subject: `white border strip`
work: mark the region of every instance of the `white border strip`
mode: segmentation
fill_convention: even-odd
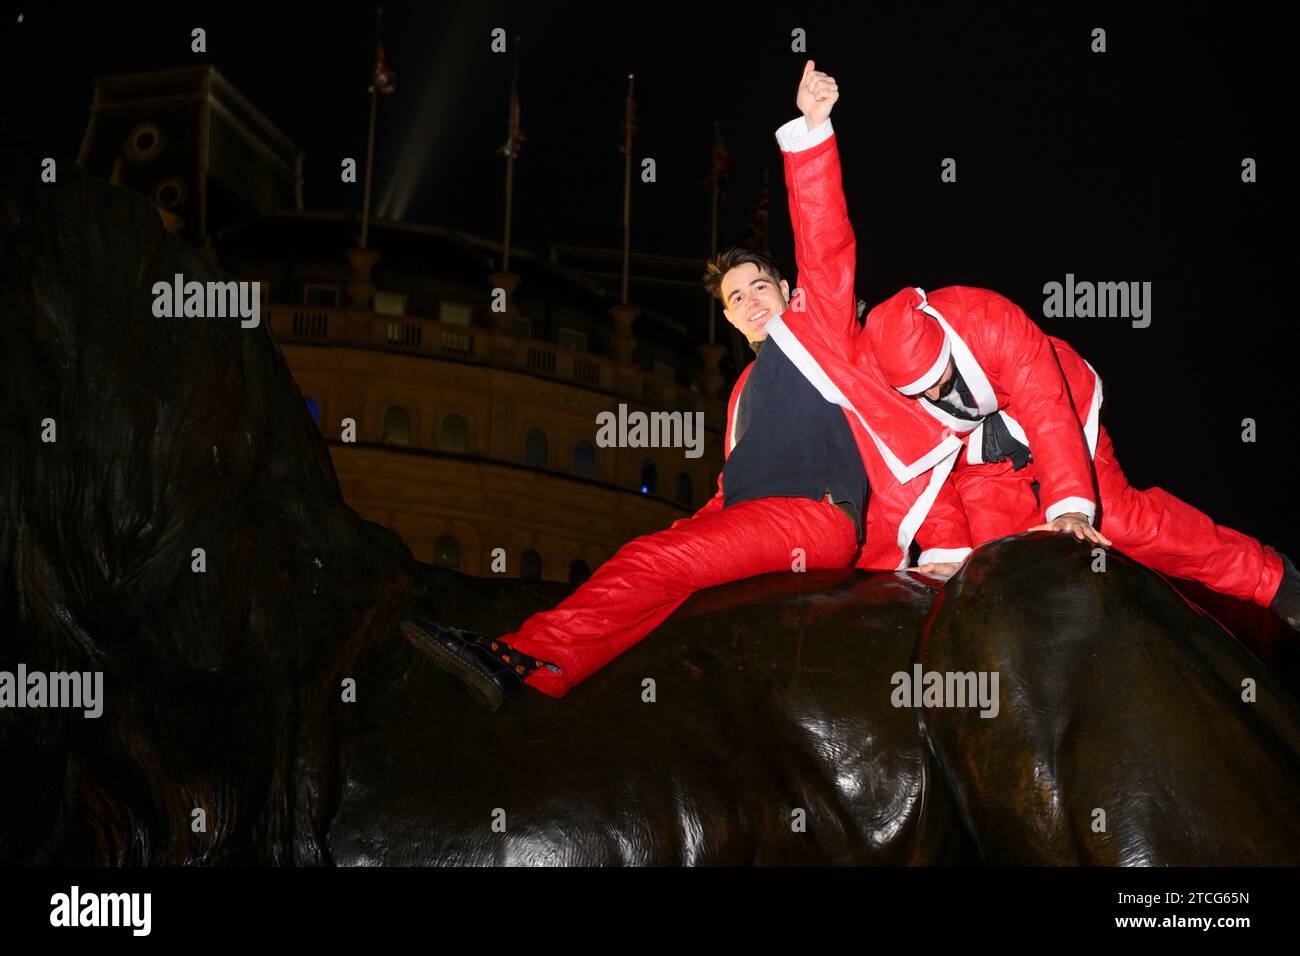
[[[961,443],[934,467],[927,487],[900,523],[898,542],[902,555],[897,569],[901,570],[907,567],[908,551],[917,530],[924,521],[943,483],[947,478],[957,458]]]
[[[1074,512],[1083,513],[1091,523],[1095,521],[1095,514],[1096,508],[1095,503],[1087,499],[1075,496],[1066,498],[1054,503],[1045,510],[1046,521],[1051,521],[1062,514]]]
[[[945,334],[937,360],[921,377],[908,385],[897,389],[901,393],[910,397],[918,394],[933,386],[941,377],[950,354],[950,342]]]
[[[983,425],[983,420],[974,421],[956,416],[942,407],[924,399],[919,400],[920,407],[933,417],[956,432],[966,433],[976,430]]]
[[[780,147],[784,152],[797,152],[809,149],[830,138],[834,131],[829,116],[823,123],[811,130],[807,129],[807,122],[804,116],[800,116],[784,124],[776,130],[775,136]]]
[[[969,548],[946,549],[936,548],[922,551],[918,558],[918,566],[933,562],[946,562],[961,563],[971,554],[973,549]]]
[[[1088,362],[1084,360],[1085,364],[1094,375],[1095,385],[1092,403],[1083,428],[1089,451],[1090,457],[1095,458],[1095,451],[1099,433],[1099,415],[1103,397],[1102,385],[1100,377]]]
[[[998,407],[997,399],[987,377],[966,344],[936,309],[929,305],[925,291],[919,287],[914,287],[915,291],[921,296],[923,301],[917,308],[935,318],[943,328],[951,344],[953,360],[977,403],[977,410],[984,415],[992,414]]]
[[[873,440],[889,468],[899,482],[904,484],[935,466],[961,446],[961,439],[950,434],[929,452],[910,465],[905,465],[879,437],[856,408],[848,400],[786,324],[782,315],[770,320],[765,327],[769,335],[804,376],[826,400],[852,411]]]

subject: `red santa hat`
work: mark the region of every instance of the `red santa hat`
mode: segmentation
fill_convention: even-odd
[[[867,337],[878,364],[890,385],[905,395],[917,395],[936,385],[945,371],[950,354],[950,345],[947,335],[936,319],[919,309],[926,304],[924,292],[908,287],[877,306],[868,316],[866,324]]]

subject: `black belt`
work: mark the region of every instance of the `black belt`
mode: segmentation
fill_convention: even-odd
[[[846,501],[840,502],[834,502],[830,500],[830,493],[828,489],[824,495],[822,501],[831,503],[837,508],[843,511],[850,519],[856,527],[857,523],[857,515],[856,510],[852,504]]]

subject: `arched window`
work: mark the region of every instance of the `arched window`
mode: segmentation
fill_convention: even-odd
[[[448,413],[443,418],[440,426],[439,437],[439,448],[444,451],[460,453],[466,453],[468,449],[468,430],[467,423],[463,416],[456,413]]]
[[[523,551],[520,557],[520,579],[541,580],[543,571],[543,563],[540,554],[535,550],[530,548]]]
[[[530,428],[525,434],[525,463],[530,466],[543,468],[549,465],[548,439],[544,432],[536,428]]]
[[[691,477],[687,474],[683,472],[678,475],[676,497],[678,502],[688,507],[693,506],[693,483]]]
[[[385,411],[381,438],[382,442],[405,446],[410,445],[411,419],[409,412],[401,406],[391,406]]]
[[[569,583],[574,584],[580,584],[586,581],[591,575],[591,570],[584,560],[577,558],[571,562],[569,570]]]
[[[595,460],[595,450],[592,444],[584,440],[576,442],[573,449],[572,470],[575,474],[583,475],[594,478],[596,473]]]
[[[440,535],[434,543],[434,564],[459,570],[461,559],[461,549],[458,540],[450,535]]]
[[[657,470],[653,461],[649,459],[644,459],[641,469],[641,493],[657,494]]]
[[[310,414],[317,425],[319,426],[320,420],[320,409],[318,401],[311,397],[306,397],[305,401]]]

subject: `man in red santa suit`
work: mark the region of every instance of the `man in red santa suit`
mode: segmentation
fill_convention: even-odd
[[[729,400],[723,469],[716,494],[695,515],[627,543],[558,607],[531,615],[517,631],[493,639],[423,619],[402,621],[403,635],[466,685],[472,696],[494,710],[525,684],[557,698],[650,633],[696,590],[759,574],[815,567],[903,568],[914,536],[927,542],[969,542],[964,513],[934,463],[954,459],[961,440],[949,434],[936,437],[934,421],[856,354],[849,333],[859,331],[853,281],[855,246],[843,201],[829,113],[839,94],[834,81],[808,62],[795,100],[802,115],[776,132],[785,157],[800,286],[794,295],[768,256],[732,249],[710,262],[705,287],[722,300],[725,315],[758,355],[737,380]],[[924,554],[921,572],[944,574],[933,553]]]
[[[928,293],[918,288],[904,289],[871,311],[864,331],[872,353],[893,387],[914,400],[941,425],[965,436],[966,446],[950,476],[970,527],[972,545],[1032,529],[1071,532],[1079,539],[1117,548],[1160,573],[1200,582],[1213,590],[1271,608],[1294,628],[1300,629],[1300,578],[1290,559],[1251,537],[1214,523],[1209,517],[1158,487],[1141,491],[1129,485],[1117,461],[1109,435],[1099,420],[1103,387],[1095,369],[1064,341],[1044,334],[1018,306],[997,292],[955,285]]]

